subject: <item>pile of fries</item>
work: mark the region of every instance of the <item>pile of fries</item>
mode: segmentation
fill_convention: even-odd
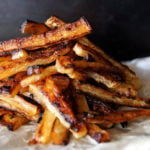
[[[91,27],[85,18],[83,17],[75,22],[69,24],[52,15],[44,24],[28,20],[23,23],[21,27],[21,32],[24,34],[31,34],[30,36],[6,41],[0,43],[0,123],[13,131],[25,124],[29,123],[31,121],[37,125],[36,131],[33,138],[29,142],[29,144],[34,144],[38,143],[45,144],[50,143],[60,145],[68,144],[70,134],[79,139],[87,135],[99,142],[106,142],[110,141],[110,135],[107,129],[112,127],[116,124],[120,123],[124,127],[128,121],[144,116],[150,116],[150,103],[149,99],[137,97],[137,91],[140,87],[140,83],[134,72],[132,72],[129,68],[114,60],[103,51],[92,43],[85,36],[92,31]],[[123,106],[134,107],[134,109],[128,110],[117,110]]]

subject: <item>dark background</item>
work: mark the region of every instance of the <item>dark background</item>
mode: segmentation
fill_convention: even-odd
[[[68,22],[74,21],[80,17],[84,16],[88,19],[92,26],[94,30],[93,34],[90,37],[91,39],[108,53],[119,60],[127,60],[138,57],[149,56],[150,54],[150,1],[148,0],[0,0],[0,40],[7,40],[11,38],[21,36],[19,29],[20,25],[24,20],[29,19],[41,22],[43,22],[52,15],[55,15]]]

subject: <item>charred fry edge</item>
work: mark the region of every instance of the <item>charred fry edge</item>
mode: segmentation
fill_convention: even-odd
[[[7,127],[9,130],[14,131],[21,127],[23,125],[29,122],[29,119],[28,119],[24,116],[19,113],[13,111],[9,111],[8,113],[3,115],[3,116],[0,117],[0,124],[1,124]]]
[[[108,142],[110,140],[110,136],[108,132],[102,129],[98,126],[94,124],[87,123],[87,125],[86,123],[87,127],[88,131],[87,129],[89,135],[98,142]],[[87,101],[84,95],[82,94],[76,94],[76,98],[77,110],[79,113],[85,112],[90,110],[88,106]]]
[[[150,110],[148,109],[137,109],[132,110],[128,110],[111,113],[103,116],[100,115],[96,117],[96,116],[93,118],[87,118],[87,120],[86,121],[90,123],[95,123],[99,124],[108,123],[122,123],[127,121],[134,120],[138,118],[143,117],[150,116]]]
[[[75,39],[85,35],[91,32],[92,29],[91,28],[89,24],[86,19],[82,17],[83,18],[81,18],[75,22],[71,23],[72,24],[67,24],[63,26],[58,29],[51,31],[49,31],[43,34],[37,35],[33,35],[29,37],[27,37],[16,39],[11,40],[7,41],[1,42],[0,47],[0,52],[9,51],[11,51],[17,49],[24,48],[29,49],[34,47],[36,50],[37,46],[38,48],[48,44],[51,45],[55,45],[53,44],[59,43],[63,41],[65,41]]]
[[[63,55],[69,52],[70,50],[70,46],[68,47],[69,46],[65,47],[59,50],[54,52],[51,56],[44,58],[39,58],[32,61],[25,61],[21,62],[23,61],[16,62],[10,61],[9,65],[7,65],[7,68],[5,65],[5,70],[1,70],[0,73],[1,74],[0,79],[1,80],[11,76],[17,73],[22,71],[26,71],[26,70],[29,66],[40,65],[49,64],[56,60],[56,59],[58,56],[59,55]],[[2,65],[4,65],[3,63]],[[57,50],[57,47],[56,48]]]
[[[50,30],[45,24],[36,22],[35,21],[28,20],[24,21],[21,25],[21,26],[20,30],[22,34],[41,34]]]
[[[37,142],[43,144],[48,144],[46,143],[50,142],[50,137],[54,123],[54,122],[56,118],[54,114],[49,111],[50,110],[45,109],[42,119],[38,125],[34,136],[34,139],[30,141],[30,144],[34,144],[33,141],[36,143]]]
[[[60,119],[56,119],[51,133],[50,140],[51,143],[57,145],[66,145],[69,141],[69,130],[65,127],[64,126],[59,120]]]
[[[81,91],[92,95],[100,98],[102,101],[111,102],[121,105],[133,107],[137,107],[150,108],[150,104],[145,101],[142,100],[144,99],[136,98],[128,98],[124,96],[120,96],[115,93],[110,92],[99,87],[96,87],[92,85],[88,84],[82,84],[81,82],[81,84],[76,81],[73,82],[73,83],[76,89]]]
[[[0,106],[3,107],[4,107],[8,109],[16,111],[22,114],[26,117],[31,120],[33,120],[37,121],[39,119],[39,115],[40,111],[38,107],[37,106],[30,103],[26,101],[21,97],[17,95],[16,96],[12,98],[11,95],[7,94],[0,94]]]
[[[56,66],[49,66],[47,67],[39,74],[34,75],[30,76],[27,77],[23,79],[20,83],[22,87],[26,87],[30,85],[32,83],[42,80],[47,77],[53,74],[56,74],[57,72],[56,68],[54,67]]]

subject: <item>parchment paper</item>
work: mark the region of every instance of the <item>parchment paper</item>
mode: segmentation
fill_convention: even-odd
[[[12,132],[13,131],[8,131],[5,127],[1,126],[0,127],[0,150],[92,150],[141,150],[141,149],[145,150],[149,150],[150,148],[150,118],[146,117],[148,118],[137,119],[139,120],[129,122],[128,127],[124,129],[119,125],[114,128],[109,130],[109,131],[111,135],[111,142],[107,143],[102,143],[98,144],[88,136],[79,140],[77,140],[72,137],[68,145],[66,146],[55,146],[50,144],[45,146],[39,144],[37,145],[30,146],[26,143],[31,139],[32,139],[33,132],[35,131],[35,127],[33,124],[27,125],[26,125],[22,127],[16,131]],[[150,98],[150,57],[146,57],[146,58],[137,59],[127,62],[125,62],[132,70],[136,72],[137,76],[141,79],[142,87],[139,93],[140,96]]]

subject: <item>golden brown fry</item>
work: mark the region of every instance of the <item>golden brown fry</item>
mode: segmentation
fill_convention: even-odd
[[[115,93],[110,92],[101,88],[102,87],[96,87],[92,85],[88,84],[82,84],[81,82],[81,84],[76,81],[73,82],[75,83],[73,83],[76,88],[77,89],[81,91],[92,95],[100,98],[102,101],[111,102],[121,105],[133,107],[137,107],[150,108],[150,104],[144,101],[143,99],[139,98],[128,98],[124,96],[119,96]]]
[[[67,74],[69,77],[73,79],[84,80],[88,77],[92,78],[93,79],[98,82],[100,82],[107,86],[107,87],[112,89],[114,91],[122,95],[131,96],[136,96],[137,92],[133,89],[131,85],[126,84],[122,78],[121,76],[120,78],[119,72],[113,68],[108,66],[109,67],[104,67],[104,65],[96,62],[77,61],[73,61],[69,56],[60,56],[56,61],[56,67],[57,71],[63,74]],[[74,69],[76,68],[83,71],[84,68],[86,70],[90,68],[99,71],[98,73],[91,71],[85,71],[85,74],[79,72]]]
[[[26,101],[21,97],[16,95],[15,97],[11,97],[11,95],[7,94],[0,94],[0,106],[3,107],[7,108],[8,109],[16,111],[22,114],[29,119],[34,120],[36,120],[37,121],[39,117],[39,108],[37,106],[30,103]]]
[[[43,115],[42,119],[39,124],[36,130],[34,137],[34,139],[37,143],[46,144],[49,142],[50,142],[50,137],[54,123],[56,118],[55,115],[48,110],[46,109]]]
[[[93,58],[92,59],[96,60],[95,61],[100,63],[104,65],[105,66],[110,66],[110,63],[106,60],[100,55],[98,55],[100,54],[96,52],[92,49],[91,48],[84,45],[80,43],[76,43],[74,47],[73,46],[73,50],[76,54],[77,55],[86,59],[87,59],[89,55]]]
[[[50,136],[50,141],[52,144],[59,145],[66,145],[68,143],[69,139],[69,130],[65,127],[64,127],[60,121],[58,120],[60,119],[56,119]]]
[[[44,22],[46,23],[45,24],[51,29],[55,29],[60,27],[64,25],[65,23],[65,22],[54,16],[52,16]]]
[[[85,18],[81,18],[75,22],[71,23],[72,24],[67,24],[63,26],[58,29],[44,33],[44,34],[37,35],[33,35],[29,37],[27,37],[16,39],[11,40],[2,42],[0,45],[0,52],[9,51],[11,51],[17,49],[24,48],[29,49],[34,47],[36,50],[37,46],[38,48],[48,44],[51,45],[53,45],[61,42],[64,41],[75,39],[85,35],[91,32],[91,28],[89,24]]]
[[[41,34],[50,30],[45,24],[36,22],[35,21],[27,20],[25,21],[21,24],[21,33],[26,34]]]
[[[26,87],[30,85],[30,84],[44,79],[49,76],[57,73],[56,67],[54,66],[49,66],[47,67],[39,74],[32,75],[27,77],[23,79],[20,83],[22,87]]]
[[[1,80],[11,76],[17,73],[22,71],[26,71],[29,66],[40,65],[48,64],[51,63],[56,60],[57,56],[59,55],[63,55],[69,52],[70,50],[70,46],[64,47],[58,50],[57,47],[58,49],[57,45],[55,48],[51,48],[54,50],[54,53],[47,57],[39,58],[31,60],[29,58],[29,60],[9,61],[10,62],[6,65],[7,64],[0,64],[0,75],[1,73],[0,80]]]
[[[87,118],[87,122],[92,123],[100,124],[107,123],[120,123],[136,119],[140,117],[149,116],[150,116],[150,110],[148,109],[135,109],[133,110],[127,110],[123,111],[115,112],[102,116],[97,116],[96,118],[96,116],[93,118]]]
[[[120,95],[124,95],[128,97],[133,97],[137,96],[137,91],[133,89],[133,87],[125,82],[118,81],[122,79],[119,78],[119,76],[115,76],[115,73],[113,77],[113,73],[109,72],[104,73],[104,74],[93,72],[88,71],[87,70],[86,75],[89,77],[93,79],[99,83],[99,82],[102,83],[107,86],[111,90],[120,94]]]
[[[0,122],[0,124],[7,126],[8,129],[13,131],[17,129],[23,125],[29,122],[29,119],[28,119],[24,116],[16,112],[11,112],[6,114],[5,114],[1,117]]]
[[[87,123],[88,133],[89,135],[99,143],[102,142],[106,142],[110,141],[110,135],[106,130],[102,129],[97,125],[89,123]]]
[[[55,66],[57,70],[59,73],[66,74],[72,79],[84,80],[85,78],[85,76],[79,72],[74,69],[73,61],[71,57],[67,56],[59,56],[56,61],[56,65]]]
[[[9,110],[3,107],[1,107],[0,110],[0,124],[1,124],[7,127],[8,129],[13,131],[17,129],[23,125],[29,122],[29,118],[28,120],[26,117],[19,113],[18,112]]]
[[[80,43],[76,43],[74,47],[73,46],[73,50],[77,56],[84,57],[85,59],[89,56],[87,55],[90,55],[96,59],[94,60],[98,60],[98,57],[97,56],[92,54],[91,51],[89,52],[86,50],[82,48]]]
[[[108,75],[106,74],[107,75],[103,74],[105,75],[99,73],[87,71],[86,74],[87,76],[93,79],[99,83],[103,83],[105,85],[109,88],[113,88],[119,85],[121,83],[112,79],[114,78],[108,73]]]

